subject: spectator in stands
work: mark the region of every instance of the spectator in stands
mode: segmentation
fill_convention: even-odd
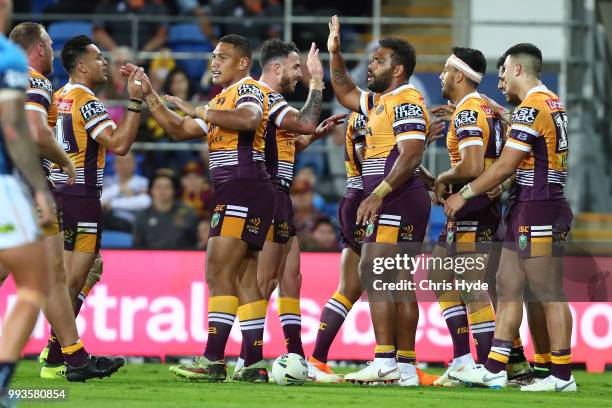
[[[44,12],[47,14],[53,13],[62,14],[91,14],[96,6],[96,2],[91,1],[75,0],[59,0],[45,8]],[[19,4],[19,1],[14,1],[14,3]]]
[[[336,228],[329,218],[325,217],[320,217],[315,220],[311,230],[300,243],[301,249],[307,251],[338,251],[340,248],[338,238],[336,232]]]
[[[198,236],[198,240],[197,249],[203,250],[207,250],[207,244],[211,227],[211,223],[210,219],[204,219],[199,222],[197,232]]]
[[[115,172],[115,176],[105,178],[105,184],[101,200],[103,211],[103,223],[105,229],[128,232],[132,231],[134,222],[137,213],[149,207],[151,203],[151,199],[148,193],[148,180],[141,176],[135,174],[136,166],[136,161],[132,152],[128,152],[125,156],[115,156],[114,166]]]
[[[279,37],[282,31],[282,22],[276,23],[259,23],[253,20],[253,18],[264,17],[282,17],[282,8],[279,0],[210,0],[207,13],[213,16],[232,16],[236,18],[236,23],[225,24],[221,25],[223,34],[238,33],[242,35],[248,39],[253,49],[257,49],[265,39]]]
[[[204,167],[199,163],[195,161],[190,161],[184,166],[181,178],[181,201],[186,205],[192,208],[196,213],[200,219],[210,218],[210,211],[209,207],[212,193],[210,184],[205,176]]]
[[[130,48],[123,46],[118,46],[111,51],[110,60],[109,79],[100,94],[100,98],[104,100],[129,100],[129,95],[127,94],[126,79],[120,74],[119,70],[121,66],[129,62],[134,62],[134,57]],[[122,104],[106,104],[108,112],[115,123],[119,123],[127,108]]]
[[[315,208],[313,197],[314,197],[312,184],[305,178],[300,177],[296,177],[291,188],[291,197],[294,209],[294,219],[297,235],[301,240],[306,239],[315,223],[316,220],[322,216]]]
[[[124,20],[112,20],[104,21],[98,18],[94,22],[94,29],[93,34],[95,42],[108,50],[112,50],[116,47],[121,45],[125,46],[132,47],[132,22]],[[99,5],[95,10],[96,14],[116,15],[118,16],[135,15],[158,16],[162,17],[168,14],[164,5],[157,1],[151,0],[107,0]],[[165,44],[167,36],[167,25],[161,21],[157,22],[146,22],[140,21],[138,25],[136,49],[140,51],[156,51]]]
[[[152,199],[152,205],[138,214],[134,226],[134,248],[145,249],[195,249],[198,241],[197,230],[198,221],[197,216],[193,210],[176,200],[176,187],[173,172],[167,169],[160,169],[152,179],[150,191]]]

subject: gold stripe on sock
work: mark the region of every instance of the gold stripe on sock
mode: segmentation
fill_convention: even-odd
[[[83,348],[84,346],[82,340],[79,339],[75,344],[66,347],[62,347],[61,349],[62,353],[66,355],[70,355]]]
[[[237,296],[214,296],[209,298],[208,305],[208,312],[216,312],[229,314],[236,315],[237,310],[239,301]]]
[[[238,309],[238,316],[241,321],[264,318],[266,315],[268,301],[262,299],[258,301],[242,305]]]
[[[301,314],[300,307],[300,299],[285,297],[280,297],[277,299],[278,313],[279,315],[288,314],[292,314],[299,315]]]
[[[487,357],[503,363],[506,364],[508,363],[509,358],[510,357],[496,352],[491,351]]]
[[[395,351],[395,347],[392,345],[376,345],[375,349],[375,353],[388,353],[393,352]]]
[[[416,352],[413,350],[397,350],[396,355],[398,356],[396,357],[412,358],[416,358]]]
[[[353,307],[353,303],[351,302],[343,295],[340,292],[336,291],[332,296],[333,299],[339,302],[349,310]]]
[[[488,322],[495,322],[495,314],[494,310],[490,304],[484,308],[476,312],[468,314],[468,320],[471,325],[483,323]]]
[[[545,364],[551,362],[551,354],[549,353],[545,353],[541,354],[534,354],[534,362],[540,364]]]
[[[554,364],[560,365],[561,364],[571,364],[572,360],[571,354],[567,355],[558,356],[554,355],[551,355],[551,363]]]
[[[439,295],[438,302],[443,312],[444,311],[452,307],[459,306],[464,304],[461,300],[459,296],[459,292],[455,291],[447,291]]]

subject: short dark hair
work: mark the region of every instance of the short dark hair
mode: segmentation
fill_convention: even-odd
[[[151,192],[155,183],[159,179],[168,179],[171,183],[174,190],[174,194],[175,200],[178,196],[179,189],[176,174],[172,169],[166,168],[161,168],[156,170],[153,176],[151,177],[149,185],[149,193]]]
[[[476,72],[484,75],[486,72],[486,59],[481,51],[476,49],[461,47],[453,47],[452,50],[454,55],[458,58],[465,63]],[[479,85],[469,78],[466,77],[467,80],[471,82],[475,86]]]
[[[541,73],[543,59],[541,50],[533,44],[529,43],[520,43],[511,47],[506,51],[504,55],[509,56],[517,56],[522,55],[530,57],[534,60],[533,69],[535,74],[538,75]]]
[[[416,63],[416,52],[411,43],[404,39],[392,37],[388,37],[379,40],[380,47],[391,49],[393,52],[392,60],[394,65],[402,65],[404,68],[406,79],[409,79],[412,75],[414,71]]]
[[[231,44],[241,53],[243,57],[247,57],[250,61],[252,58],[252,51],[249,43],[247,39],[241,35],[233,34],[229,34],[220,38],[217,42],[222,42],[226,43]]]
[[[269,62],[274,59],[280,58],[283,59],[287,58],[291,52],[299,53],[299,50],[296,45],[292,42],[284,42],[278,39],[272,39],[264,41],[262,48],[260,60],[260,64],[262,68]]]
[[[95,43],[86,35],[79,35],[68,40],[64,45],[61,52],[61,62],[63,67],[69,74],[73,72],[77,64],[77,60],[83,55],[87,53],[87,46]]]
[[[499,70],[504,64],[507,57],[508,56],[504,53],[503,55],[499,57],[496,63],[496,69]]]
[[[20,46],[24,51],[28,52],[30,48],[40,41],[42,43],[44,27],[40,24],[32,22],[23,22],[14,27],[9,35],[9,39],[14,43]]]

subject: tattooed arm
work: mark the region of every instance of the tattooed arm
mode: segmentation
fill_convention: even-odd
[[[39,151],[32,137],[24,109],[24,95],[17,90],[2,90],[0,98],[0,120],[7,152],[13,163],[33,189],[33,195],[36,203],[39,207],[40,213],[40,221],[43,226],[49,225],[52,219],[52,200],[47,185],[47,181],[44,175],[40,161]]]
[[[353,111],[360,112],[360,105],[361,91],[356,85],[348,73],[345,63],[340,50],[340,24],[337,16],[333,16],[332,20],[329,24],[328,50],[330,54],[330,68],[331,80],[334,92],[337,99],[340,104]]]

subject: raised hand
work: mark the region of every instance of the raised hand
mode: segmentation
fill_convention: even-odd
[[[131,99],[138,99],[142,100],[144,97],[144,88],[143,86],[144,82],[143,76],[144,72],[144,68],[140,67],[136,67],[136,69],[132,69],[129,75],[127,83],[127,91]]]
[[[450,119],[455,109],[455,105],[451,104],[446,104],[448,105],[442,105],[434,107],[429,110],[430,114],[431,115],[436,117],[444,121],[450,121]]]
[[[337,15],[333,15],[330,23],[328,24],[329,28],[329,34],[327,44],[328,51],[331,53],[336,53],[340,52],[340,25],[339,20]]]
[[[338,114],[330,117],[321,122],[317,127],[314,134],[317,140],[324,136],[333,130],[337,126],[344,123],[344,119],[348,116],[345,114]]]
[[[307,60],[307,67],[310,73],[312,78],[316,78],[321,79],[323,78],[323,69],[322,64],[319,58],[319,50],[314,42],[313,42],[310,49]]]
[[[427,139],[429,145],[435,141],[444,137],[444,132],[445,125],[444,121],[438,119],[434,119],[431,123],[430,127],[427,133]]]
[[[195,110],[195,106],[194,106],[187,102],[176,96],[168,95],[164,95],[164,97],[167,101],[171,103],[181,110],[187,115],[193,117],[197,116],[196,115]]]

